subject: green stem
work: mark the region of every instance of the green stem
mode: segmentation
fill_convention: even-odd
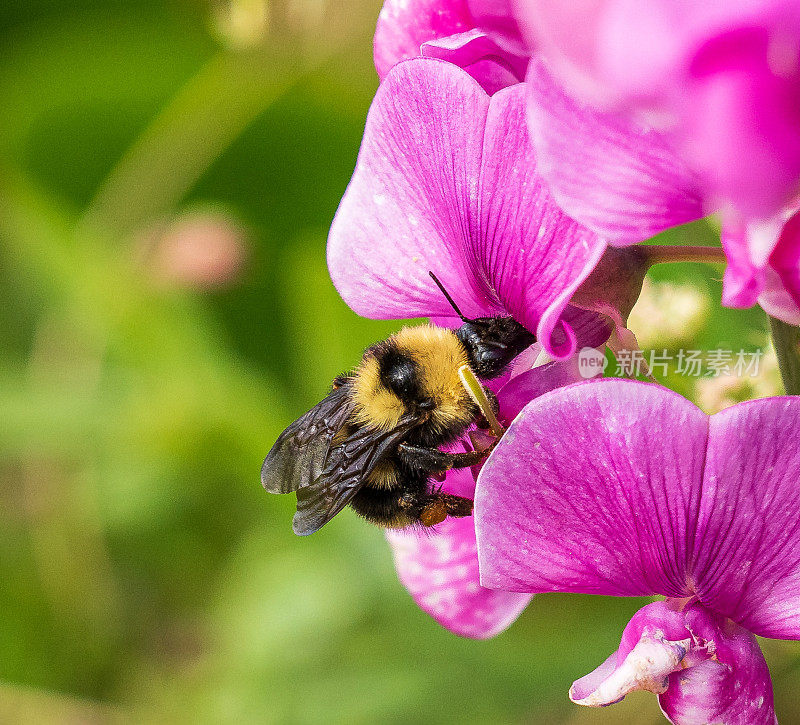
[[[678,246],[656,245],[648,245],[641,247],[651,265],[661,263],[692,262],[718,264],[724,264],[726,260],[723,249],[719,247],[699,246]]]
[[[775,318],[769,316],[769,323],[771,335],[776,352],[780,371],[786,393],[790,395],[800,395],[800,329]]]

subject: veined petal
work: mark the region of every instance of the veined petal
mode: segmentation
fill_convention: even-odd
[[[575,703],[591,706],[604,706],[618,702],[633,690],[646,690],[659,694],[659,703],[668,719],[677,725],[702,725],[706,723],[724,723],[728,725],[774,725],[775,721],[771,680],[762,654],[752,634],[699,605],[691,604],[682,610],[679,603],[667,601],[650,604],[637,612],[626,627],[619,650],[608,658],[597,670],[574,683],[569,695]]]
[[[475,504],[482,582],[488,587],[527,592],[564,591],[621,595],[658,594],[675,597],[689,596],[758,635],[800,640],[800,493],[796,473],[800,468],[800,451],[795,442],[800,424],[800,397],[771,398],[739,404],[709,418],[678,395],[657,386],[627,381],[607,380],[570,386],[537,398],[523,409],[487,461],[479,475]]]
[[[328,266],[335,286],[349,306],[363,316],[382,318],[452,315],[453,310],[427,274],[433,270],[468,317],[501,313],[500,304],[480,292],[465,258],[464,245],[478,228],[471,206],[476,195],[489,97],[467,73],[450,64],[432,59],[410,60],[395,67],[380,86],[367,118],[365,133],[353,176],[334,219],[328,241]]]
[[[485,464],[478,479],[475,504],[482,583],[488,587],[531,592],[563,591],[617,595],[643,595],[657,593],[677,597],[690,595],[687,573],[691,563],[692,522],[699,503],[709,418],[687,400],[658,386],[619,380],[606,380],[573,385],[535,399],[523,409]]]
[[[797,432],[800,428],[800,397],[784,397],[752,401],[734,406],[711,417],[709,446],[695,546],[696,562],[693,567],[697,590],[703,602],[752,631],[763,636],[800,640],[800,518],[800,487],[796,476],[800,466],[800,449],[797,445]]]
[[[328,254],[331,276],[342,297],[357,313],[372,317],[449,316],[453,312],[427,274],[434,271],[468,317],[509,313],[536,334],[542,344],[556,356],[567,357],[575,350],[575,333],[563,322],[570,296],[592,270],[607,246],[603,240],[565,215],[552,200],[543,181],[537,176],[535,158],[524,128],[524,87],[520,84],[500,91],[490,98],[468,74],[453,65],[428,58],[404,62],[391,71],[379,89],[370,112],[354,176],[340,206],[330,232]],[[584,312],[588,320],[597,320],[597,314]]]
[[[562,315],[571,297],[599,262],[606,248],[605,241],[566,215],[554,202],[546,186],[536,172],[536,160],[525,126],[525,106],[524,85],[518,85],[503,90],[492,97],[486,124],[478,199],[478,221],[481,231],[480,238],[471,237],[470,251],[476,276],[488,283],[500,299],[504,308],[529,329],[536,330],[537,339],[556,357],[568,357],[575,349],[574,338],[559,346],[553,339],[553,332],[562,327]]]
[[[535,59],[530,62],[526,83],[529,93],[527,118],[539,165],[539,172],[548,182],[555,200],[570,216],[592,229],[616,246],[638,243],[669,227],[702,217],[704,213],[697,180],[678,156],[669,138],[662,133],[636,125],[620,114],[600,112],[569,97],[553,78],[542,62]]]

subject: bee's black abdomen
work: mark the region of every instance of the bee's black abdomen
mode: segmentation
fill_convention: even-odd
[[[471,499],[449,494],[429,491],[429,484],[427,476],[406,476],[398,487],[390,489],[379,489],[368,485],[359,490],[350,505],[361,516],[372,523],[386,528],[403,528],[416,525],[428,527],[441,523],[448,516],[460,517],[469,516],[473,509],[473,503]]]
[[[400,478],[393,488],[379,488],[366,484],[354,497],[350,505],[363,518],[379,526],[396,528],[411,525],[419,521],[419,514],[424,506],[424,502],[429,496],[427,475],[411,474],[399,471]]]

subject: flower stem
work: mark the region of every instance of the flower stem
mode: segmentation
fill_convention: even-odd
[[[800,395],[800,329],[794,326],[772,317],[769,317],[770,332],[776,352],[780,371],[786,393],[790,395]]]
[[[678,246],[656,245],[641,246],[651,266],[660,263],[693,262],[720,264],[725,263],[726,259],[723,249],[719,247],[701,246]]]

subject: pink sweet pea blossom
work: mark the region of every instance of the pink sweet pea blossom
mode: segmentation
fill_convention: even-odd
[[[570,215],[619,247],[637,243],[669,227],[699,218],[716,210],[698,173],[689,167],[678,153],[674,133],[656,130],[616,112],[602,112],[572,97],[561,88],[543,62],[534,58],[530,64],[526,84],[529,99],[527,118],[541,173],[558,204]],[[785,224],[793,215],[794,207],[789,207],[767,220],[747,219],[731,208],[723,216],[723,245],[729,265],[725,275],[723,302],[730,307],[750,307],[758,301],[770,314],[791,323],[800,324],[800,243],[795,224]]]
[[[419,606],[443,626],[461,636],[481,639],[493,637],[512,624],[529,602],[532,595],[484,588],[480,586],[474,516],[460,518],[450,518],[435,527],[433,533],[409,529],[387,531],[387,538],[392,548],[398,575]],[[522,354],[515,365],[515,374],[510,381],[496,388],[500,406],[499,417],[501,423],[508,426],[524,406],[537,396],[554,389],[581,380],[576,358],[563,362],[553,362],[527,370],[541,347],[535,344],[528,352]],[[474,497],[476,470],[462,469],[449,471],[441,488],[446,492],[470,498]]]
[[[582,345],[602,345],[611,331],[598,315],[569,305],[570,300],[607,250],[605,241],[564,214],[554,202],[536,171],[536,159],[524,129],[525,93],[521,83],[488,95],[465,71],[450,63],[426,58],[401,62],[384,78],[370,110],[355,172],[334,219],[329,235],[328,262],[333,282],[347,304],[359,314],[376,318],[453,317],[453,310],[428,275],[434,271],[467,317],[510,315],[534,333],[547,352],[558,358],[570,357],[579,338]]]
[[[800,8],[790,0],[736,0],[724,3],[705,3],[694,0],[576,0],[567,4],[538,0],[496,0],[451,2],[426,0],[423,14],[411,3],[396,3],[410,11],[395,18],[399,28],[415,22],[427,29],[426,39],[467,28],[530,63],[528,122],[539,160],[539,170],[563,210],[614,244],[635,244],[675,225],[718,211],[723,212],[723,241],[729,263],[723,298],[728,307],[751,307],[757,300],[772,316],[800,325],[800,242],[791,228],[784,234],[782,224],[794,213],[800,182]],[[455,12],[457,6],[462,26],[443,28],[432,20]]]
[[[619,650],[594,672],[574,683],[570,697],[584,705],[608,705],[638,688],[656,692],[667,718],[681,725],[714,722],[755,725],[775,722],[770,675],[753,635],[800,640],[800,492],[796,474],[800,461],[796,435],[800,421],[800,397],[770,398],[739,404],[709,417],[682,397],[658,386],[628,381],[609,380],[575,385],[539,397],[524,408],[483,467],[476,489],[476,527],[482,585],[514,592],[574,592],[623,596],[664,595],[668,601],[649,605],[636,614],[624,632]]]
[[[542,172],[559,204],[571,215],[616,244],[636,243],[672,225],[718,211],[723,215],[723,242],[730,265],[726,274],[724,300],[728,306],[747,307],[758,301],[772,314],[790,323],[800,324],[800,243],[792,232],[782,233],[782,223],[796,211],[796,196],[800,187],[800,7],[792,0],[734,0],[720,4],[686,0],[576,0],[567,4],[538,0],[514,0],[514,19],[535,59],[529,67],[529,123]]]
[[[480,2],[476,0],[386,0],[379,16],[374,41],[374,60],[379,77],[383,79],[392,67],[402,60],[420,57],[440,58],[463,68],[478,81],[488,94],[524,80],[528,58],[521,38],[516,30],[505,2]],[[491,36],[478,25],[490,28],[493,32]]]
[[[800,6],[793,0],[729,0],[725,2],[703,2],[699,0],[587,0],[557,4],[543,0],[519,0],[515,2],[516,16],[529,42],[535,45],[571,90],[599,105],[635,113],[673,131],[684,160],[691,163],[700,176],[708,197],[735,208],[747,218],[766,219],[775,214],[795,196],[800,180]]]

